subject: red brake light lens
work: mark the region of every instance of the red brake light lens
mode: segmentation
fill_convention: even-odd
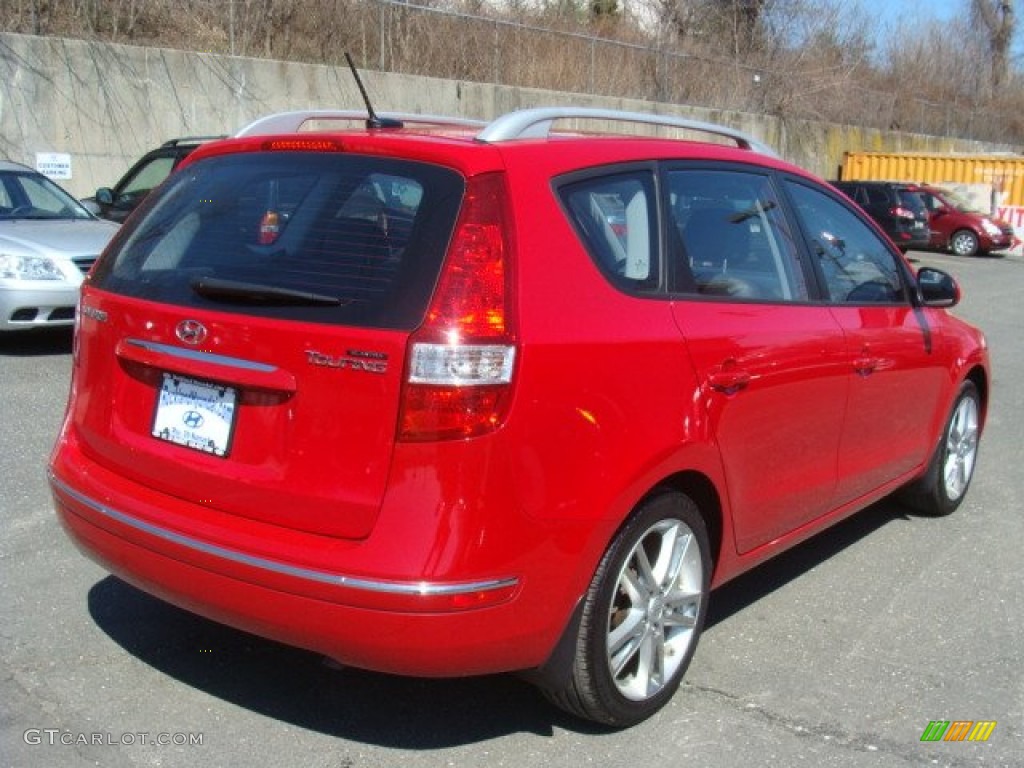
[[[463,207],[425,323],[411,338],[399,438],[408,441],[467,438],[489,433],[500,426],[506,415],[516,353],[511,279],[509,269],[511,255],[508,198],[502,174],[487,174],[468,180]]]
[[[506,275],[507,243],[507,218],[503,178],[495,174],[471,180],[467,188],[464,205],[436,294],[429,310],[424,330],[434,331],[439,341],[449,341],[454,333],[462,341],[501,337],[506,333],[508,318]]]
[[[264,142],[263,149],[273,151],[298,151],[327,152],[342,151],[343,148],[339,142],[329,139],[313,138],[303,139],[275,139]]]

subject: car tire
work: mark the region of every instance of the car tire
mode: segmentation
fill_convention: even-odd
[[[976,462],[981,423],[981,400],[974,382],[966,381],[962,384],[947,421],[940,442],[933,455],[925,474],[902,491],[901,500],[908,506],[920,513],[933,516],[942,516],[950,514],[957,509],[965,496],[972,478]]]
[[[692,658],[706,617],[711,566],[706,525],[695,503],[681,492],[662,491],[644,501],[616,536],[600,562],[584,600],[571,674],[557,690],[546,686],[545,693],[557,706],[582,718],[615,727],[629,727],[653,715],[674,695]]]
[[[971,257],[979,254],[980,245],[978,236],[972,231],[968,229],[963,229],[955,232],[950,239],[950,246],[951,250],[955,255],[967,257]]]

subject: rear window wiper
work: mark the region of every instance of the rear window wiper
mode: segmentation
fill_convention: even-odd
[[[190,281],[191,288],[197,293],[207,298],[221,301],[265,305],[290,306],[339,306],[346,302],[333,296],[267,285],[210,277],[198,277]]]

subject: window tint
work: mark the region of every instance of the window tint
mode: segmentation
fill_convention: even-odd
[[[87,211],[83,208],[61,188],[43,176],[33,173],[11,172],[1,172],[0,177],[0,217],[10,217],[36,219],[73,218],[91,218]]]
[[[34,209],[36,214],[46,213],[55,216],[66,216],[72,213],[67,200],[64,196],[58,194],[54,187],[43,177],[26,176],[21,176],[21,182],[25,195]]]
[[[163,181],[171,172],[174,166],[175,158],[171,157],[157,157],[142,167],[128,180],[120,191],[120,194],[125,195],[141,192],[149,192]]]
[[[775,190],[768,177],[744,172],[695,170],[672,170],[668,174],[668,187],[671,215],[669,231],[673,265],[671,288],[676,292],[775,301],[795,301],[808,299],[808,294],[793,238],[784,218]]]
[[[571,219],[589,251],[603,272],[624,288],[656,287],[659,279],[658,269],[654,186],[651,172],[638,172],[590,179],[565,186],[560,192]]]
[[[890,201],[888,192],[884,187],[878,186],[870,186],[865,188],[867,192],[868,204],[875,205],[888,205]]]
[[[925,207],[929,213],[934,213],[942,208],[942,204],[935,196],[928,192],[922,191],[919,195]]]
[[[838,182],[833,185],[848,197],[862,206],[868,204],[868,199],[867,194],[863,186],[847,182]]]
[[[410,329],[420,322],[442,261],[464,190],[461,175],[435,166],[361,156],[290,153],[248,153],[207,159],[172,177],[169,184],[144,204],[142,221],[98,264],[94,280],[106,290],[187,306],[214,306],[222,310],[311,321]]]
[[[925,207],[922,198],[917,192],[907,189],[899,189],[898,194],[901,205],[918,214],[925,212]]]
[[[810,244],[811,254],[826,285],[829,299],[834,302],[858,304],[885,303],[904,303],[907,297],[898,260],[891,250],[857,215],[837,201],[821,192],[799,183],[787,182],[800,220]]]

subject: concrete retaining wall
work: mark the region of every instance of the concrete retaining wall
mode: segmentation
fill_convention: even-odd
[[[39,154],[56,153],[70,158],[70,177],[59,182],[76,196],[90,196],[97,186],[112,185],[136,158],[164,140],[180,136],[232,133],[255,118],[276,111],[309,108],[362,108],[362,101],[349,71],[343,68],[2,33],[0,37],[0,156],[35,167]],[[570,104],[676,114],[729,125],[745,131],[775,147],[783,157],[822,176],[835,178],[845,151],[979,152],[1009,149],[986,144],[906,134],[656,103],[366,71],[362,73],[377,110],[430,113],[489,119],[516,108]]]

